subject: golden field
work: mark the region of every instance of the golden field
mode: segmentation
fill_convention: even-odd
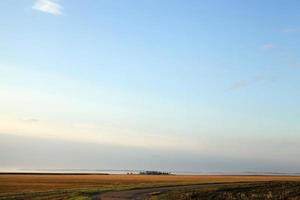
[[[169,185],[193,184],[200,183],[209,183],[232,182],[246,182],[269,181],[300,181],[300,177],[296,176],[207,176],[202,175],[200,176],[191,176],[169,175],[164,176],[142,175],[23,175],[14,174],[16,175],[0,175],[0,197],[9,194],[54,191],[84,189],[97,189],[101,190],[110,189],[120,189],[146,187]]]

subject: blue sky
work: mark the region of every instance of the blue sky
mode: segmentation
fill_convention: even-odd
[[[44,155],[51,155],[51,141],[64,142],[69,145],[80,144],[82,150],[91,145],[99,145],[96,153],[114,148],[140,149],[140,157],[146,151],[153,168],[161,169],[239,171],[248,170],[293,171],[300,167],[299,157],[300,147],[299,141],[300,91],[299,77],[300,73],[300,24],[300,1],[221,1],[137,1],[117,0],[113,1],[25,0],[1,1],[0,25],[0,122],[1,152],[11,151],[11,147],[27,139],[40,140],[50,145]],[[16,152],[10,158],[0,154],[3,169],[30,167],[56,167],[52,165],[41,166],[34,162],[25,164],[18,161],[23,155]],[[130,158],[117,168],[141,168],[140,163],[136,163],[129,149],[126,155]],[[113,161],[120,159],[114,156],[106,164],[91,162],[89,168],[114,168]],[[174,163],[170,163],[151,154],[167,156],[169,151],[177,155],[173,157]],[[89,163],[82,152],[81,162]],[[199,157],[200,161],[194,161],[190,156]],[[32,149],[41,149],[33,143]],[[29,151],[27,158],[34,158]],[[210,163],[218,163],[214,169]],[[78,167],[70,165],[66,163],[65,167]],[[185,160],[186,165],[178,164]]]

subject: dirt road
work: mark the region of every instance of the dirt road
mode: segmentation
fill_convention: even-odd
[[[93,200],[143,200],[148,200],[152,193],[153,194],[158,194],[166,192],[173,190],[184,190],[197,189],[205,187],[205,188],[209,187],[225,185],[226,184],[218,183],[214,183],[216,184],[205,184],[193,185],[175,186],[163,187],[153,188],[143,189],[139,189],[124,191],[114,191],[96,195],[93,198]]]

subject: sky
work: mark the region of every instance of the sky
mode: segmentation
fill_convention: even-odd
[[[225,0],[182,1],[178,0],[147,0],[143,1],[125,0],[87,0],[83,1],[61,0],[2,0],[0,6],[0,170],[37,168],[50,169],[148,169],[163,170],[237,172],[248,171],[299,172],[300,164],[300,81],[300,2],[296,0],[255,0],[251,1]]]

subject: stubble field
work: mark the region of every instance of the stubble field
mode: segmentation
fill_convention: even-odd
[[[214,183],[250,182],[281,181],[300,181],[300,177],[286,176],[186,176],[170,175],[162,176],[140,175],[45,175],[41,175],[7,174],[2,174],[0,177],[0,199],[87,199],[94,194],[114,190],[123,190],[141,188],[157,187],[173,185],[186,185],[191,184]]]

